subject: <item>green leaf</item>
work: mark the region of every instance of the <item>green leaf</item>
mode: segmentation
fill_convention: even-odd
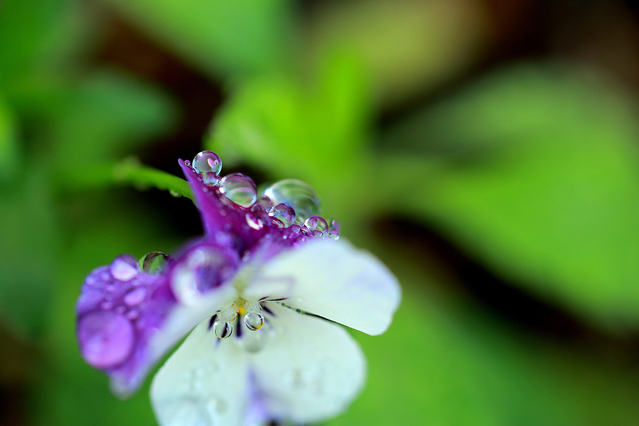
[[[53,116],[53,134],[56,162],[66,166],[84,164],[84,165],[120,157],[131,152],[135,148],[169,130],[176,120],[176,109],[171,100],[160,90],[119,73],[103,72],[94,75],[50,101],[50,112]]]
[[[444,105],[437,107],[420,134],[424,141],[449,142],[462,151],[465,144],[473,155],[442,155],[439,165],[413,181],[410,193],[397,191],[395,202],[407,212],[419,212],[425,220],[438,226],[461,246],[506,278],[552,301],[558,302],[590,321],[614,327],[637,327],[639,322],[639,157],[635,142],[639,137],[634,110],[618,93],[592,79],[586,80],[573,72],[560,69],[520,69],[499,74]],[[410,177],[399,169],[391,171],[390,176]],[[398,179],[393,185],[401,189],[403,183]]]
[[[32,162],[33,169],[26,173],[23,169],[21,183],[1,188],[0,193],[0,238],[0,270],[2,274],[0,281],[0,314],[18,334],[31,337],[41,332],[46,320],[58,256],[58,233],[52,210],[51,187],[46,167],[37,167],[42,163]]]
[[[13,115],[0,97],[0,183],[8,181],[13,177],[18,168],[18,161],[19,163],[18,152],[17,137]]]
[[[286,61],[292,39],[291,2],[284,0],[263,1],[257,0],[241,0],[235,1],[213,0],[198,0],[186,2],[178,0],[138,0],[134,1],[110,0],[153,35],[205,70],[216,74],[220,73],[235,79],[278,68]]]

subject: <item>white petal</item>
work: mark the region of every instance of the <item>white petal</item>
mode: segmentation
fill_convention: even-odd
[[[151,399],[158,421],[163,426],[230,426],[239,425],[243,423],[249,400],[249,379],[246,355],[228,340],[222,341],[216,337],[212,330],[208,331],[208,320],[199,324],[158,372],[153,381],[151,388]]]
[[[386,266],[370,253],[355,248],[344,240],[334,241],[319,240],[310,242],[299,248],[284,252],[268,262],[257,272],[255,278],[243,292],[247,298],[258,299],[265,296],[273,298],[286,297],[285,304],[340,323],[372,335],[382,334],[391,323],[393,315],[400,303],[401,291],[396,279]]]
[[[345,410],[360,391],[365,381],[366,369],[365,359],[358,345],[343,327],[319,318],[301,314],[287,308],[276,306],[272,311],[277,315],[273,321],[273,335],[263,350],[251,356],[251,361],[256,379],[256,386],[270,415],[275,419],[297,423],[318,422],[334,416]]]

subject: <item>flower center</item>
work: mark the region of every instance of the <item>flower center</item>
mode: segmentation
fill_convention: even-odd
[[[264,317],[260,312],[262,309],[261,303],[249,301],[240,297],[232,303],[231,306],[215,315],[211,319],[209,325],[209,330],[212,326],[214,332],[219,339],[226,339],[232,335],[234,328],[233,324],[238,317],[243,318],[244,326],[250,331],[256,331],[261,329],[265,321]],[[242,326],[238,320],[238,329]]]

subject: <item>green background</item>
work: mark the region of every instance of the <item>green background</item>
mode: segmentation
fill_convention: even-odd
[[[148,384],[126,402],[110,394],[106,377],[81,361],[74,335],[74,305],[86,273],[125,252],[139,257],[152,250],[171,251],[201,231],[198,214],[188,197],[172,198],[167,188],[188,196],[177,162],[207,148],[220,154],[225,172],[242,171],[260,184],[293,177],[310,183],[322,197],[324,217],[339,219],[343,236],[378,255],[399,278],[405,296],[389,332],[376,338],[354,332],[369,361],[368,386],[348,411],[326,423],[332,425],[639,425],[639,59],[639,15],[630,3],[457,0],[338,1],[246,0],[6,0],[0,4],[0,422],[4,425],[155,425],[148,397]]]

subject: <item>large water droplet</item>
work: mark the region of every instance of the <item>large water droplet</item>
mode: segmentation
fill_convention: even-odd
[[[222,161],[218,155],[211,151],[202,151],[196,155],[193,161],[193,167],[197,173],[203,174],[208,172],[212,172],[216,174],[219,174],[222,168]]]
[[[216,320],[213,326],[213,330],[216,336],[221,339],[225,339],[231,336],[233,331],[233,324]]]
[[[255,183],[247,176],[240,173],[235,173],[226,176],[220,180],[219,186],[222,193],[224,195],[236,204],[245,207],[250,207],[256,200],[257,196]]]
[[[111,265],[110,268],[111,275],[116,279],[122,281],[129,281],[133,279],[138,273],[137,265],[135,265],[135,259],[130,257],[129,255],[122,255],[115,259]]]
[[[279,220],[283,223],[285,227],[292,225],[295,219],[296,212],[293,208],[286,204],[278,204],[269,211],[269,216],[273,217]]]
[[[264,324],[264,317],[260,313],[256,312],[248,312],[244,317],[244,323],[247,328],[251,331],[256,331],[262,328]]]
[[[83,357],[89,364],[97,368],[108,368],[121,363],[128,358],[133,348],[135,339],[135,333],[132,325],[128,319],[122,315],[109,311],[97,311],[88,314],[81,319],[78,325],[78,337]]]
[[[177,263],[172,274],[171,284],[175,294],[180,302],[187,305],[193,305],[198,303],[201,299],[202,295],[209,291],[218,287],[229,278],[230,275],[235,271],[234,266],[238,259],[229,256],[232,252],[224,251],[214,246],[201,246],[187,254],[184,259]]]
[[[139,287],[129,292],[125,295],[123,300],[126,305],[130,306],[134,306],[138,305],[143,302],[146,296],[146,289]]]
[[[166,273],[170,267],[175,261],[171,256],[163,252],[158,251],[154,251],[146,254],[140,259],[139,264],[142,271],[154,275],[161,275]]]
[[[318,231],[322,233],[328,229],[328,225],[326,221],[322,217],[318,216],[313,216],[309,218],[304,223],[307,228],[312,231]]]
[[[307,184],[301,181],[292,179],[277,182],[269,187],[264,191],[264,195],[271,199],[275,205],[280,204],[286,204],[292,207],[296,214],[295,223],[302,224],[309,217],[319,214],[320,210],[320,202],[319,197],[313,189]]]

